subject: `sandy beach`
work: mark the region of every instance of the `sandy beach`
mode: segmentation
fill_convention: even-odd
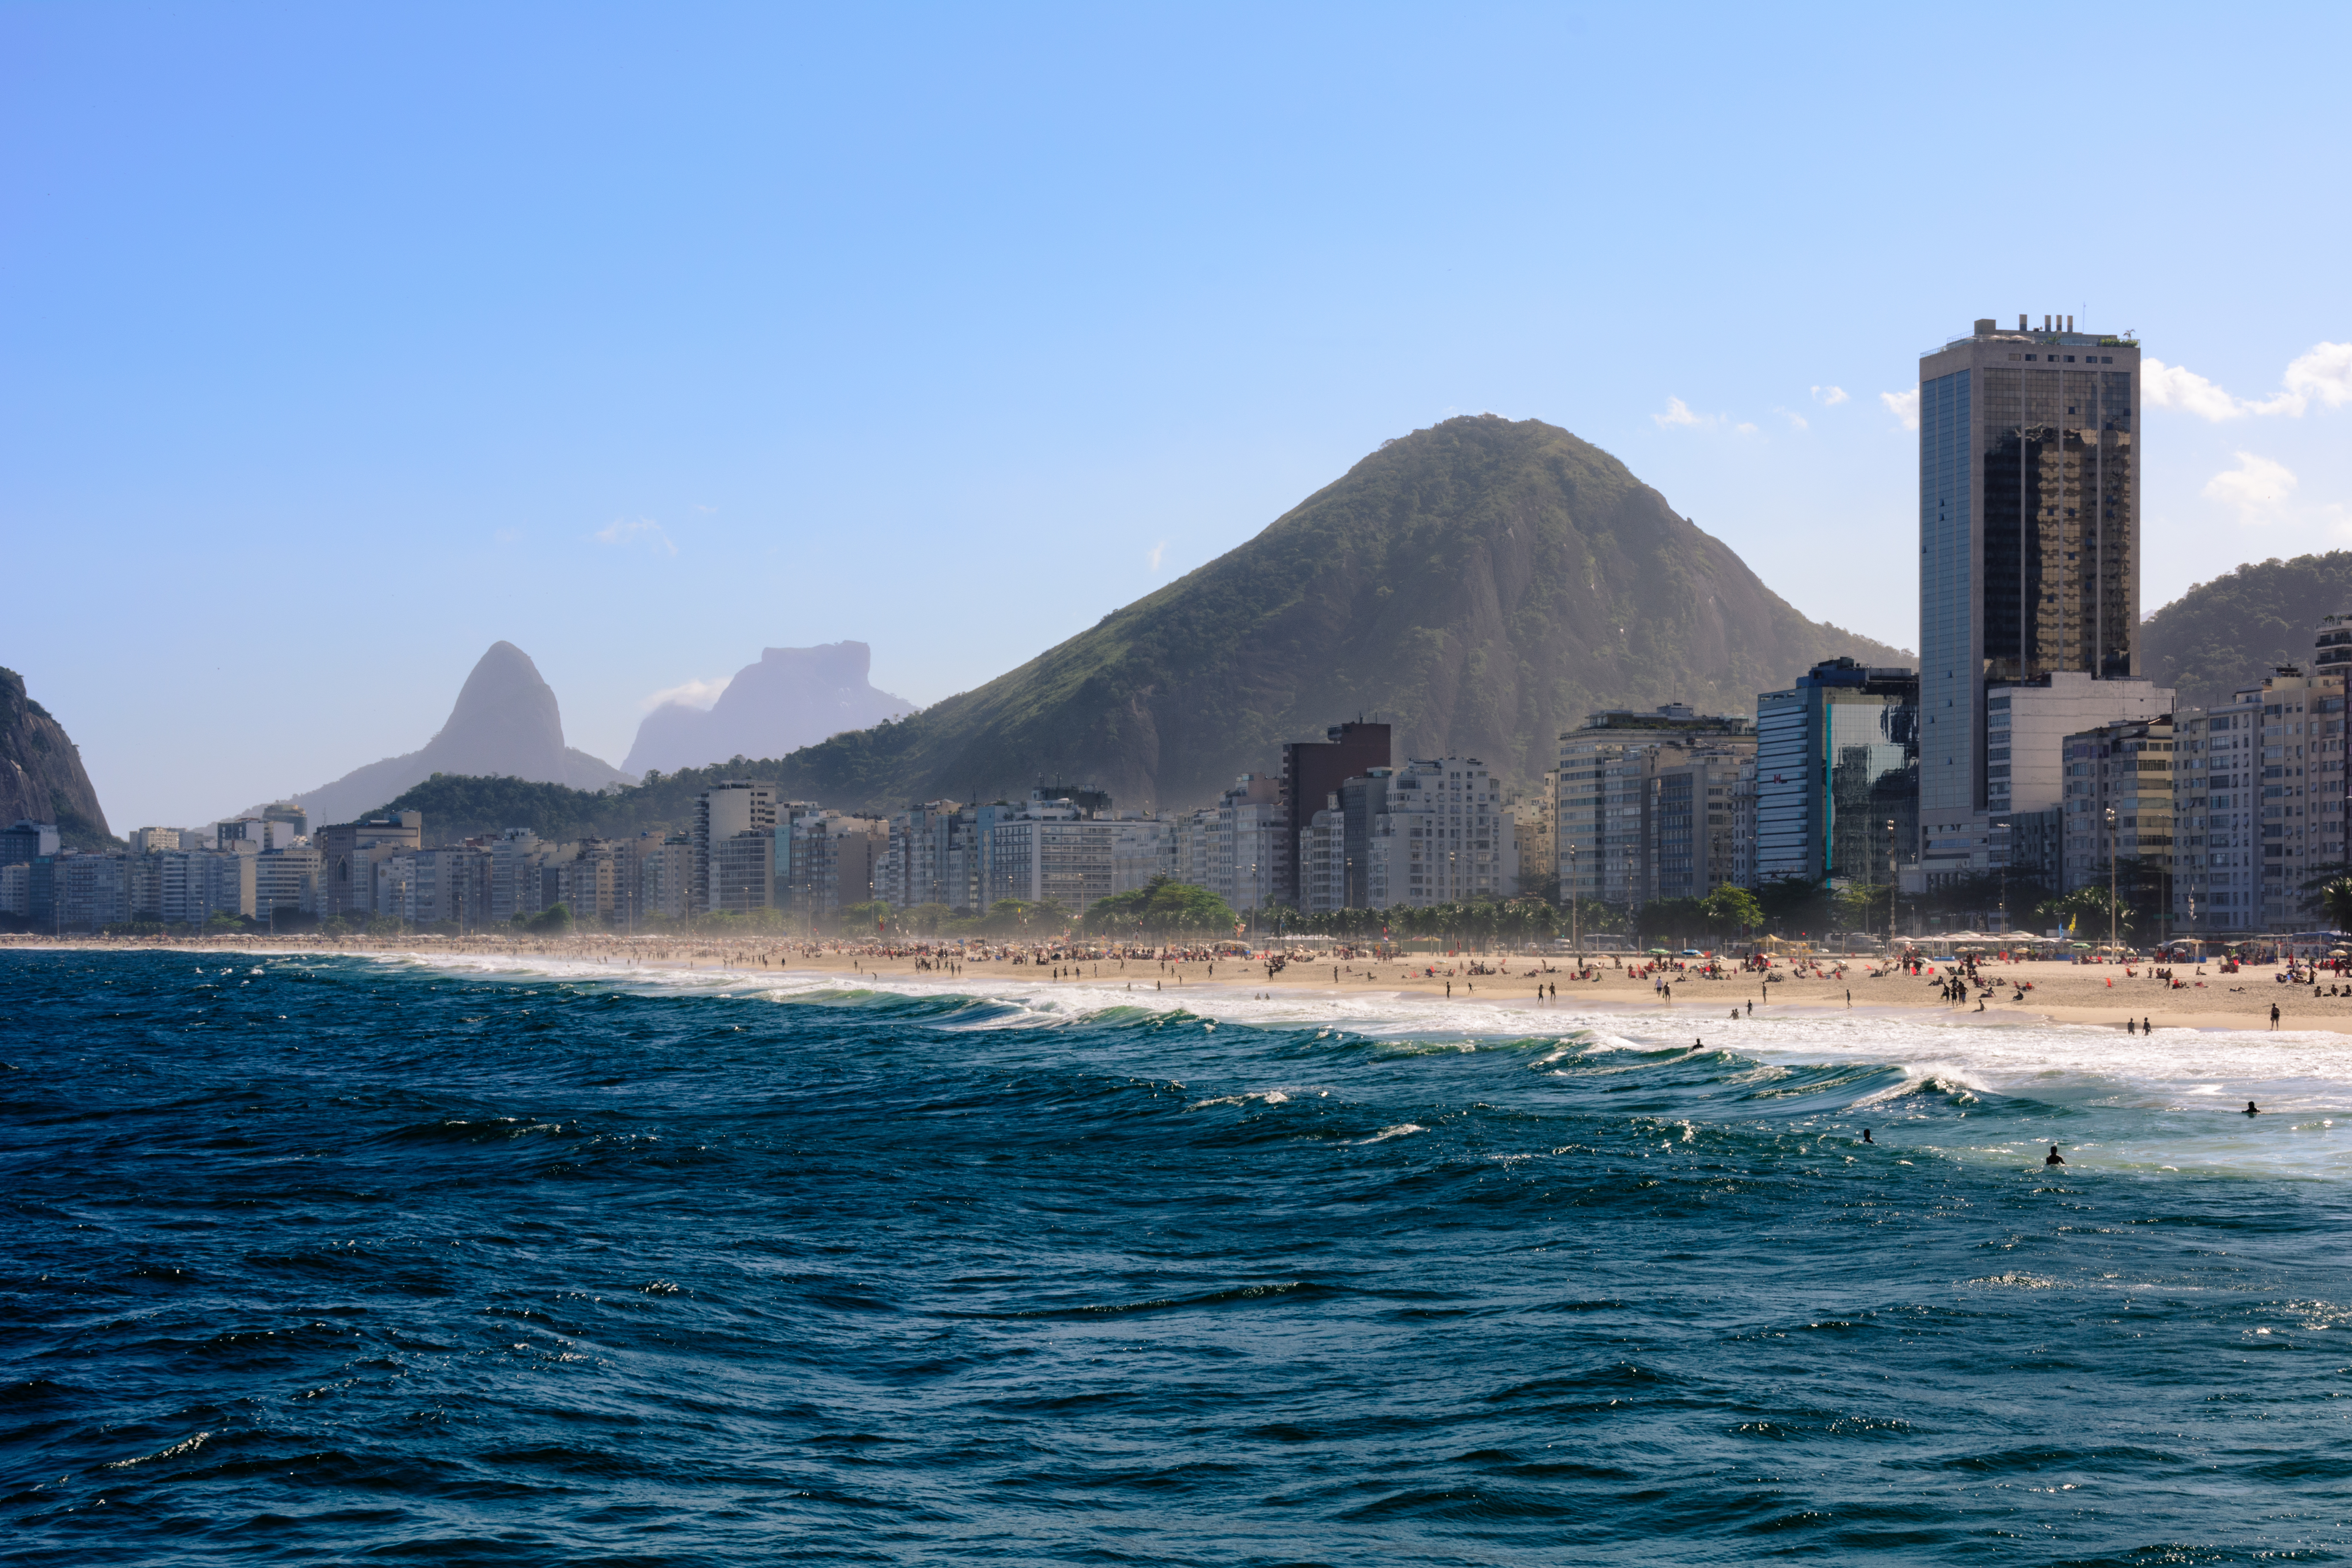
[[[816,973],[933,983],[959,977],[1125,984],[1160,995],[1206,990],[1287,995],[1390,994],[1523,1005],[1557,994],[1560,1006],[1706,1021],[1847,1011],[1947,1014],[1958,1022],[2034,1019],[2124,1028],[2127,1020],[2171,1028],[2269,1030],[2276,1005],[2279,1029],[2352,1032],[2352,980],[2322,975],[2318,985],[2283,983],[2274,963],[2225,974],[2218,964],[2176,966],[2167,981],[2145,964],[2110,966],[2038,962],[1986,964],[1964,1002],[1944,999],[1945,964],[1921,973],[1883,973],[1876,960],[1825,961],[1822,973],[1774,967],[1770,978],[1736,970],[1718,977],[1672,966],[1653,972],[1622,958],[1580,982],[1563,955],[1518,953],[1412,954],[1391,959],[1294,954],[1273,974],[1262,959],[1187,957],[1174,960],[1085,947],[948,948],[597,934],[551,940],[445,939],[397,942],[245,937],[162,942],[5,937],[0,945],[101,951],[273,952],[417,957],[534,957],[628,967],[740,973],[748,976]]]

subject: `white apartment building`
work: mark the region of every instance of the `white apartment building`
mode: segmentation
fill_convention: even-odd
[[[271,849],[255,858],[255,918],[268,920],[275,911],[290,910],[308,916],[320,913],[320,891],[323,857],[320,851],[302,842],[281,848]]]
[[[1504,810],[1491,770],[1475,758],[1450,757],[1432,760],[1412,759],[1387,778],[1384,808],[1374,817],[1367,845],[1367,897],[1370,908],[1425,907],[1486,897],[1506,898],[1515,893],[1518,870],[1513,824]]]
[[[1020,815],[999,823],[992,830],[992,863],[988,904],[1008,898],[1031,902],[1055,900],[1076,914],[1114,890],[1114,848],[1120,824],[1115,819],[1090,815],[1067,797],[1048,798],[1041,789],[1034,792]]]
[[[2286,666],[2257,686],[2242,687],[2228,704],[2186,710],[2176,717],[2183,751],[2179,773],[2181,846],[2173,892],[2174,919],[2183,931],[2293,931],[2316,923],[2315,899],[2302,885],[2346,857],[2345,677],[2307,675]]]
[[[1580,729],[1560,735],[1552,816],[1560,895],[1607,902],[1625,902],[1653,896],[1657,868],[1650,821],[1651,783],[1659,767],[1681,764],[1701,751],[1722,755],[1730,775],[1757,751],[1757,724],[1738,715],[1701,715],[1685,704],[1675,703],[1646,712],[1615,709],[1593,713]],[[1750,857],[1763,827],[1756,822],[1755,792],[1763,786],[1749,782],[1748,842]],[[1726,845],[1727,866],[1736,852]]]
[[[200,923],[221,912],[251,917],[255,911],[257,856],[200,850],[166,852],[158,857],[156,885],[160,919],[170,923]]]
[[[1301,833],[1298,860],[1299,908],[1306,913],[1330,913],[1348,907],[1349,857],[1347,851],[1346,816],[1339,794],[1328,795],[1325,807],[1315,812]]]
[[[1155,815],[1124,813],[1114,818],[1111,842],[1113,893],[1131,891],[1147,886],[1156,876],[1173,876],[1177,840],[1176,821]]]
[[[66,854],[55,861],[55,918],[59,930],[94,930],[131,919],[129,857],[117,854]]]

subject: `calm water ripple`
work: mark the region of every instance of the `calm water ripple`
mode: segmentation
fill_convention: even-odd
[[[974,981],[968,994],[344,958],[0,953],[0,1563],[420,1560],[445,1563],[1737,1563],[1774,1557],[1992,1563],[2338,1562],[2352,1554],[2352,1045],[2167,1034],[2127,1050],[2105,1032],[1847,1018],[1682,1026],[1376,999],[1140,1008],[1125,993]]]

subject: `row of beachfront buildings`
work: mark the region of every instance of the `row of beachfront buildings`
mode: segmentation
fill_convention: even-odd
[[[1284,747],[1280,773],[1244,774],[1212,805],[1178,813],[1124,810],[1094,788],[1042,784],[1020,802],[925,801],[887,816],[837,812],[745,780],[706,791],[687,832],[548,842],[527,829],[433,846],[416,812],[310,829],[290,805],[195,831],[141,828],[122,853],[62,852],[54,826],[24,821],[0,833],[0,912],[43,930],[85,930],[144,919],[198,924],[214,915],[378,918],[478,929],[565,905],[575,919],[617,926],[763,909],[828,926],[857,904],[976,914],[1006,899],[1076,911],[1163,876],[1212,889],[1237,910],[1389,909],[1538,892],[1620,907],[1787,879],[1923,889],[1964,879],[2061,893],[2116,879],[2145,902],[2152,877],[2179,931],[2220,933],[2303,929],[2315,919],[2307,883],[2347,858],[2346,671],[2352,667],[2352,617],[2329,616],[2316,630],[2310,664],[2275,668],[2215,704],[2186,708],[2151,681],[2056,673],[1989,695],[1978,787],[1993,808],[1950,828],[1922,816],[1922,742],[1930,723],[1916,671],[1831,661],[1758,700],[1758,717],[1703,714],[1685,705],[1602,710],[1559,738],[1557,764],[1535,787],[1513,792],[1476,758],[1392,759],[1390,726],[1359,721]]]
[[[649,920],[769,910],[828,927],[858,904],[977,914],[1008,900],[1082,913],[1096,900],[1166,878],[1210,888],[1239,910],[1425,905],[1515,893],[1519,880],[1513,810],[1486,765],[1465,757],[1372,764],[1389,745],[1386,725],[1336,726],[1325,741],[1286,747],[1284,777],[1244,774],[1213,805],[1176,814],[1123,810],[1100,790],[1042,784],[1020,802],[928,801],[887,816],[854,815],[785,798],[760,781],[724,782],[701,795],[688,832],[551,842],[524,828],[434,846],[420,813],[404,812],[308,830],[299,807],[284,806],[196,830],[140,828],[125,852],[63,851],[53,826],[26,822],[0,833],[0,911],[41,930],[82,931],[142,921],[200,924],[215,916],[376,919],[472,929],[532,917],[562,903],[575,920],[633,928]],[[1318,810],[1297,810],[1297,788],[1326,785]]]
[[[2307,930],[2317,919],[2313,883],[2347,862],[2346,693],[2352,659],[2352,616],[2327,616],[2315,629],[2310,660],[2261,673],[2218,702],[2188,706],[2149,679],[2058,672],[1987,690],[1974,782],[1975,809],[1943,812],[1923,788],[1923,742],[1943,714],[1922,701],[1918,672],[1839,660],[1818,666],[1785,690],[1758,694],[1758,717],[1701,715],[1685,707],[1602,712],[1560,740],[1558,769],[1547,778],[1523,857],[1555,868],[1559,890],[1605,903],[1706,895],[1721,885],[1756,887],[1781,878],[1924,890],[1967,881],[1990,913],[2012,881],[2032,899],[2113,883],[2137,904],[2158,903],[2177,932],[2224,934]],[[2011,903],[2011,926],[2029,924],[2022,903]]]

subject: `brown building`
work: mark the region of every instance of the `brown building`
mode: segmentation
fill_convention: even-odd
[[[1302,833],[1311,825],[1314,816],[1349,779],[1368,775],[1370,769],[1392,767],[1391,725],[1360,721],[1330,726],[1325,742],[1286,742],[1283,748],[1282,793],[1286,819],[1283,853],[1286,861],[1281,886],[1275,890],[1274,897],[1304,908],[1298,857]]]

